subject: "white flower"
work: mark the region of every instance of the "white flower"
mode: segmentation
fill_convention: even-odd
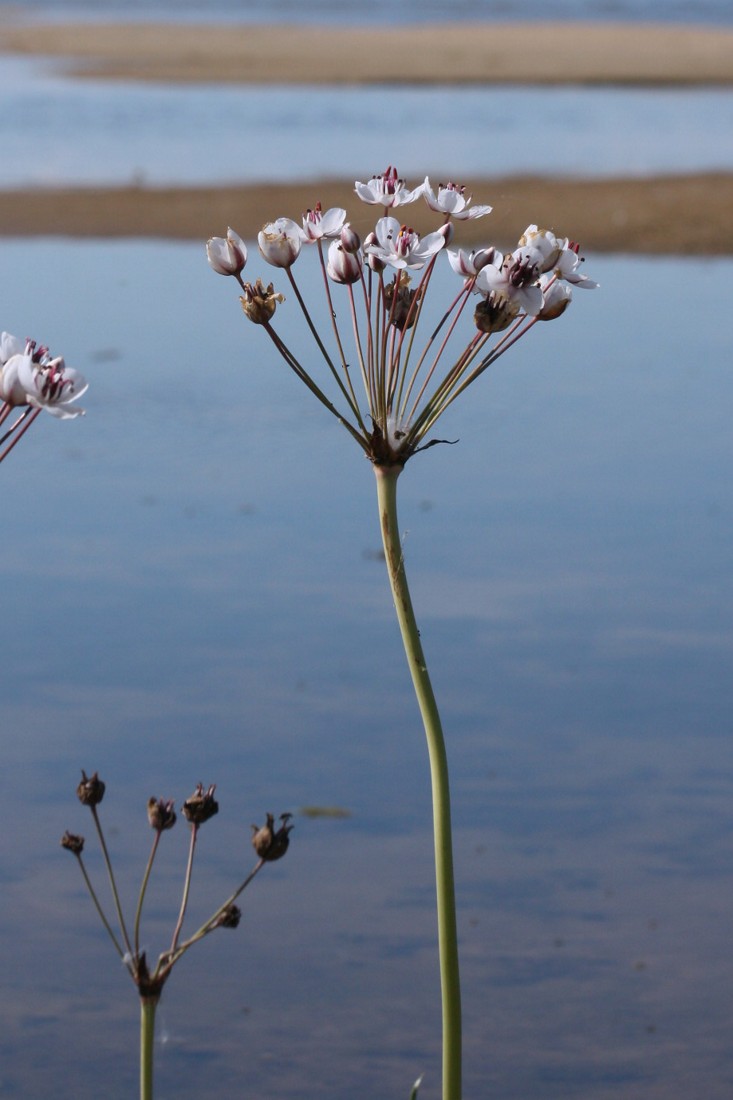
[[[597,288],[598,284],[578,272],[578,266],[582,261],[579,255],[579,246],[567,238],[559,239],[551,231],[538,229],[533,223],[526,229],[519,242],[519,246],[526,258],[534,262],[540,274],[552,273],[572,284],[585,289]]]
[[[422,238],[413,230],[405,226],[401,226],[398,220],[389,215],[378,220],[375,229],[376,243],[365,244],[365,251],[381,262],[399,269],[410,268],[420,268],[445,245],[445,235],[439,230],[428,234]]]
[[[342,208],[331,208],[324,213],[320,203],[316,203],[315,208],[306,212],[303,216],[303,227],[302,234],[305,242],[311,243],[322,238],[331,239],[339,236],[346,220],[346,211]]]
[[[543,294],[538,282],[537,266],[519,250],[505,256],[497,266],[498,256],[480,270],[476,278],[476,288],[486,297],[492,295],[496,298],[504,297],[524,311],[528,316],[536,316],[541,310],[543,303]]]
[[[356,181],[355,186],[356,193],[361,200],[371,205],[381,205],[387,208],[401,205],[415,201],[423,193],[424,183],[411,191],[407,190],[404,180],[398,178],[397,169],[390,166],[382,176],[374,176],[367,184]]]
[[[213,237],[209,239],[206,245],[207,258],[210,265],[215,272],[225,276],[235,276],[241,274],[247,260],[247,249],[245,244],[236,232],[229,227],[225,238]]]
[[[304,234],[300,228],[292,219],[281,217],[272,222],[265,225],[258,235],[258,245],[260,253],[267,262],[274,266],[281,268],[289,268],[297,258],[300,252]]]
[[[560,257],[562,251],[568,244],[567,239],[560,240],[549,230],[539,229],[537,225],[531,223],[519,239],[518,248],[527,261],[533,263],[540,274],[552,270]]]
[[[15,406],[27,405],[48,411],[53,416],[62,419],[72,419],[84,414],[84,410],[74,407],[73,403],[87,390],[88,384],[82,375],[72,368],[67,368],[62,357],[51,358],[46,347],[37,348],[33,341],[28,341],[24,352],[12,354],[0,367],[0,396],[9,404]],[[0,357],[12,346],[17,346],[18,342],[4,333],[0,345]]]
[[[563,249],[554,269],[554,273],[561,279],[581,289],[593,289],[598,288],[599,284],[577,271],[579,264],[584,261],[578,254],[579,246],[571,242]]]
[[[450,182],[444,185],[439,184],[437,196],[430,185],[429,177],[426,176],[423,186],[423,194],[430,209],[460,220],[474,219],[485,215],[491,212],[492,207],[488,205],[478,205],[469,209],[472,196],[466,196],[464,187]]]
[[[25,349],[26,344],[4,330],[0,336],[0,368],[14,355],[23,353]]]

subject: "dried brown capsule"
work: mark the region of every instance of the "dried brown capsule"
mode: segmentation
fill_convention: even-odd
[[[474,322],[479,331],[489,334],[502,331],[509,327],[519,313],[519,304],[506,297],[492,292],[488,294],[486,298],[477,305],[474,314]]]
[[[78,856],[82,853],[84,845],[84,837],[78,835],[72,834],[67,830],[61,840],[61,846],[67,850]]]
[[[97,771],[91,777],[87,777],[85,772],[82,768],[82,779],[77,788],[77,797],[82,804],[87,806],[94,807],[102,801],[105,791],[105,783],[99,779]]]
[[[275,831],[274,826],[274,817],[271,813],[267,813],[265,826],[252,825],[253,833],[252,843],[258,856],[265,861],[275,861],[285,855],[289,845],[289,834],[293,827],[288,823],[293,815],[289,813],[280,815],[281,826]]]
[[[233,904],[229,904],[211,925],[212,929],[218,927],[234,929],[239,925],[241,917],[241,911],[239,907]]]
[[[203,784],[199,783],[194,794],[183,803],[182,810],[183,814],[192,825],[199,826],[217,813],[219,809],[218,803],[214,798],[215,785],[210,785],[208,789],[204,791]]]
[[[274,314],[277,304],[284,301],[283,295],[275,292],[272,282],[266,288],[259,277],[254,284],[246,283],[243,288],[244,294],[239,298],[242,308],[247,317],[254,323],[262,325],[269,323]]]
[[[148,819],[152,828],[159,832],[172,828],[176,820],[176,814],[174,810],[174,801],[170,800],[156,799],[152,796],[148,801],[147,807]]]
[[[385,306],[388,312],[390,323],[400,330],[412,328],[417,319],[420,290],[410,290],[410,279],[406,272],[401,271],[390,284],[385,285],[384,292]]]

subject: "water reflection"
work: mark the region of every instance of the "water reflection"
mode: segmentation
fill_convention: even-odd
[[[150,794],[182,799],[199,780],[217,783],[222,811],[203,836],[196,912],[207,910],[249,861],[249,824],[267,811],[324,803],[349,808],[346,820],[297,819],[291,855],[253,891],[240,930],[212,939],[182,964],[165,993],[159,1096],[200,1088],[271,1098],[403,1095],[424,1069],[426,1098],[439,1092],[427,769],[380,563],[370,471],[346,437],[312,405],[239,316],[235,294],[206,268],[202,246],[5,241],[4,325],[44,340],[92,379],[83,422],[37,425],[2,469],[6,521],[1,568],[7,630],[1,683],[11,837],[3,867],[4,900],[3,1095],[98,1097],[100,1074],[113,1074],[121,1096],[135,1088],[136,1005],[57,838],[85,826],[72,796],[80,767],[98,768],[110,785],[105,807],[127,895],[132,896],[149,840],[144,808]],[[467,1024],[466,1095],[532,1100],[727,1099],[731,1086],[731,787],[731,385],[725,315],[731,262],[589,259],[603,287],[504,361],[443,428],[462,443],[416,457],[403,478],[403,515],[414,593],[446,718],[456,794],[459,893]],[[172,834],[170,872],[158,885],[146,932],[153,951],[169,928],[166,912],[183,858],[183,834]],[[80,1060],[60,1081],[71,1048]]]

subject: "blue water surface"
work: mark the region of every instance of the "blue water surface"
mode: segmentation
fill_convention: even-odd
[[[636,176],[675,172],[733,169],[733,143],[723,137],[733,131],[733,91],[722,89],[659,90],[558,88],[344,88],[335,99],[332,89],[137,84],[133,82],[70,80],[38,60],[0,58],[0,142],[5,153],[0,166],[0,187],[136,183],[149,185],[289,181],[294,179],[365,178],[393,163],[417,182],[429,171],[441,179],[544,173],[566,176]],[[374,122],[389,117],[389,128]]]
[[[103,1079],[127,1096],[136,1089],[137,1000],[82,890],[73,859],[57,845],[64,828],[88,834],[89,867],[108,901],[88,819],[73,794],[81,768],[99,769],[109,788],[102,809],[127,906],[131,906],[151,841],[144,810],[149,795],[183,799],[199,781],[216,783],[222,812],[202,832],[192,898],[191,928],[251,865],[250,828],[268,810],[296,812],[291,852],[250,889],[239,930],[219,933],[185,958],[163,995],[157,1095],[218,1092],[283,1099],[405,1096],[421,1071],[427,1100],[439,1097],[439,1033],[427,764],[380,557],[372,471],[349,439],[277,359],[263,334],[243,320],[234,286],[207,269],[201,244],[4,241],[3,326],[47,342],[90,377],[86,418],[68,424],[40,419],[2,467],[4,532],[0,564],[7,637],[1,674],[7,822],[0,935],[6,945],[0,1047],[3,1096],[96,1100]],[[445,417],[439,435],[459,442],[417,455],[401,477],[403,540],[422,635],[445,720],[454,788],[458,903],[465,1004],[467,1097],[501,1096],[510,1100],[728,1100],[732,1084],[733,742],[731,738],[733,460],[728,261],[587,257],[587,270],[603,287],[578,297],[563,319],[535,329]],[[166,838],[144,925],[144,945],[154,954],[170,937],[185,856],[183,825]],[[287,287],[277,320],[314,372],[320,370]],[[306,296],[320,300],[317,266],[310,251],[296,269]],[[311,819],[300,811],[310,805],[340,807],[349,817]],[[447,271],[436,287],[435,311],[456,288]]]

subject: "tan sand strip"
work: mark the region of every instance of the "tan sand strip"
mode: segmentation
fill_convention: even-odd
[[[511,246],[528,223],[535,222],[578,240],[587,251],[663,254],[733,255],[733,174],[702,175],[584,181],[535,178],[500,179],[474,182],[475,201],[492,203],[495,211],[484,219],[459,225],[455,244],[495,244],[503,248]],[[77,188],[0,191],[0,236],[132,237],[205,240],[212,235],[222,235],[230,224],[244,237],[252,239],[265,221],[284,214],[297,219],[318,200],[325,208],[335,205],[346,207],[358,232],[368,232],[379,212],[355,199],[352,182],[323,182],[299,184],[210,188]],[[422,202],[397,210],[398,215],[421,232],[434,227],[434,218]]]
[[[562,23],[492,24],[362,28],[279,26],[189,26],[152,24],[0,26],[0,52],[47,56],[71,60],[73,73],[95,76],[164,81],[212,81],[234,83],[293,83],[346,84],[409,83],[663,84],[731,83],[733,79],[733,30],[687,26]]]

